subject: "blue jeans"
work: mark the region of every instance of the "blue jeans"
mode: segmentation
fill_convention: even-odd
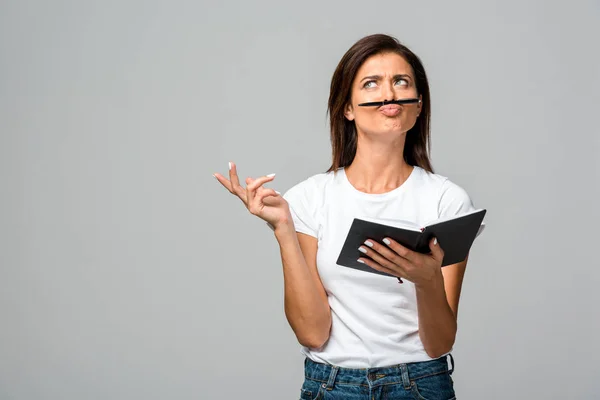
[[[300,395],[300,400],[333,400],[337,399],[350,400],[382,400],[386,399],[403,400],[451,400],[456,399],[451,374],[454,369],[454,362],[453,358],[449,353],[452,369],[448,369],[447,356],[429,361],[400,364],[387,367],[363,369],[352,369],[317,363],[307,358],[305,360],[305,378]]]

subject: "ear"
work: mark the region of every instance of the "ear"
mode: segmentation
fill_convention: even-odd
[[[421,113],[422,109],[422,104],[423,106],[422,99],[422,95],[419,95],[419,102],[417,104],[417,115],[419,115]]]
[[[353,121],[355,117],[354,114],[352,105],[349,103],[348,103],[345,108],[345,110],[344,114],[347,119],[351,121]]]

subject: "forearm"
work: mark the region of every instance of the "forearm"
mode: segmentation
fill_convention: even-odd
[[[318,287],[306,261],[299,243],[293,224],[286,224],[275,230],[275,235],[279,243],[283,267],[284,283],[284,303],[286,317],[301,344],[308,347],[315,348],[321,347],[328,338],[331,322],[331,314],[326,295],[323,290]]]
[[[419,324],[419,333],[427,354],[431,357],[436,358],[448,352],[454,344],[457,330],[457,323],[456,318],[447,300],[444,285],[443,275],[440,271],[431,282],[425,285],[420,286],[416,285],[416,290]]]

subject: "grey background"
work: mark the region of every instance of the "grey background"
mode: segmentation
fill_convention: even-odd
[[[433,103],[433,159],[435,170],[466,188],[477,206],[488,208],[487,228],[473,249],[461,298],[454,378],[459,399],[599,399],[598,362],[600,263],[598,253],[600,146],[598,131],[600,6],[596,0],[564,3],[508,1],[482,2],[291,2],[5,1],[0,6],[0,399],[297,399],[302,381],[302,356],[283,313],[283,283],[277,243],[269,229],[214,180],[212,172],[226,173],[228,160],[237,161],[242,177],[278,173],[271,186],[281,191],[329,166],[330,151],[325,111],[330,79],[339,58],[359,37],[379,31],[397,36],[422,58],[430,78]]]

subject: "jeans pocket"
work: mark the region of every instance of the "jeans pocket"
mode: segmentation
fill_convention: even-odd
[[[445,372],[421,378],[411,381],[411,389],[413,396],[416,400],[455,400],[456,398],[453,381],[449,373]]]
[[[312,392],[309,390],[302,388],[301,389],[300,400],[313,400]]]
[[[300,400],[317,400],[322,399],[323,395],[321,388],[321,383],[308,378],[305,378],[304,382],[300,390]]]

